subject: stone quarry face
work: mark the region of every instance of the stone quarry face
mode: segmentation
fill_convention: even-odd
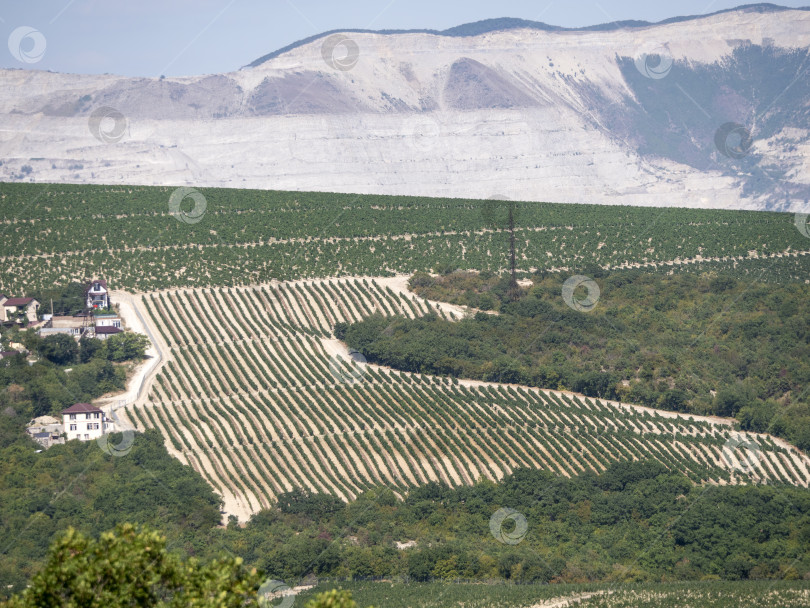
[[[519,29],[462,37],[413,33],[389,35],[349,32],[321,38],[236,73],[195,77],[158,79],[76,75],[16,70],[0,70],[0,181],[20,181],[205,186],[481,198],[500,196],[518,200],[668,206],[802,210],[810,194],[808,79],[800,76],[810,48],[810,11],[739,11],[665,25],[610,31],[549,31]]]

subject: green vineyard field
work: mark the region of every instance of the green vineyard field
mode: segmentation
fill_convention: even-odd
[[[522,608],[552,606],[563,608],[573,605],[582,608],[732,608],[801,608],[810,602],[810,584],[803,582],[694,582],[687,584],[600,585],[497,585],[434,583],[369,583],[349,582],[340,585],[352,593],[359,606],[383,606],[387,608],[448,608],[462,605],[469,608]],[[331,582],[305,592],[296,601],[305,602],[319,592],[332,587]]]
[[[1,183],[0,289],[7,293],[33,291],[90,276],[105,276],[115,288],[144,291],[181,287],[237,286],[304,278],[387,275],[448,267],[497,271],[508,266],[507,236],[500,206],[512,203],[454,199],[215,189],[202,189],[206,205],[191,222],[170,213],[169,201],[174,189],[163,187],[128,187]],[[619,207],[573,204],[516,203],[518,266],[522,271],[573,269],[587,264],[617,269],[639,265],[666,272],[727,269],[747,278],[776,282],[805,281],[810,275],[810,239],[796,227],[793,214],[757,212]]]
[[[162,367],[142,399],[125,411],[136,429],[155,428],[162,433],[171,452],[198,472],[225,497],[226,511],[246,516],[272,504],[278,494],[299,486],[349,499],[382,483],[401,495],[410,487],[438,480],[454,487],[484,478],[496,480],[523,466],[570,477],[586,470],[600,472],[614,461],[652,459],[689,476],[695,483],[785,483],[808,487],[808,457],[771,437],[734,432],[727,421],[661,414],[640,408],[551,391],[463,381],[391,371],[352,360],[330,333],[336,322],[352,322],[375,312],[413,316],[437,311],[437,304],[415,298],[385,279],[336,279],[279,283],[250,287],[163,291],[140,295],[138,302],[165,355]]]

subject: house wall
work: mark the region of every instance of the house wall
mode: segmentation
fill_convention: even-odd
[[[77,328],[61,327],[63,328],[44,327],[39,329],[39,336],[44,337],[54,334],[60,334],[60,333],[69,335],[77,339],[81,337],[81,327]]]
[[[38,302],[34,301],[27,307],[26,316],[28,322],[36,322],[37,320],[39,304]]]
[[[37,319],[39,304],[37,301],[33,301],[25,307],[25,314],[27,322],[31,323],[37,321]],[[5,322],[9,321],[14,314],[20,309],[16,306],[8,306],[2,305],[2,321]]]
[[[62,316],[52,317],[49,323],[49,326],[55,328],[76,328],[80,329],[85,325],[84,319],[80,317]]]
[[[7,306],[3,305],[2,310],[2,322],[6,322],[10,321],[12,317],[17,310],[17,306]]]
[[[92,282],[86,292],[87,304],[88,307],[93,307],[95,303],[102,308],[108,308],[110,304],[109,300],[108,291],[107,289],[100,285],[97,291]]]
[[[92,308],[97,304],[99,308],[109,308],[109,302],[108,298],[106,294],[102,296],[95,296],[95,297],[88,295],[87,302],[88,308]]]
[[[120,328],[122,328],[121,319],[117,317],[111,317],[97,316],[95,319],[95,326],[110,326]]]
[[[57,316],[48,321],[45,326],[39,329],[39,335],[43,337],[48,335],[62,333],[70,335],[77,339],[81,337],[82,333],[85,328],[85,322],[83,318],[62,316]],[[92,336],[92,332],[88,335]]]
[[[26,430],[30,436],[36,433],[45,432],[58,434],[62,432],[62,424],[49,424],[47,425],[38,425],[30,426]]]
[[[34,437],[34,441],[35,441],[44,448],[47,449],[53,445],[58,444],[62,444],[65,442],[64,438],[57,435],[49,435],[47,438]]]
[[[105,422],[103,413],[99,412],[88,412],[90,413],[63,414],[63,427],[68,441],[73,439],[88,440],[96,439],[104,434],[104,429]]]

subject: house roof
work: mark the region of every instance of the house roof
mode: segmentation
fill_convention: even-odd
[[[89,282],[87,286],[86,291],[91,291],[97,282],[102,289],[107,290],[107,284],[106,280],[102,279],[97,279]]]
[[[51,320],[51,327],[56,328],[81,328],[84,324],[84,319],[79,317],[54,316]]]
[[[62,414],[88,413],[99,412],[103,412],[100,408],[94,406],[86,403],[78,403],[62,411]]]
[[[32,302],[37,301],[31,297],[24,297],[22,298],[10,298],[3,303],[3,306],[7,307],[14,306],[26,306]]]
[[[17,355],[22,355],[25,354],[19,351],[1,351],[0,354],[0,359]]]
[[[95,334],[115,334],[119,333],[123,330],[117,327],[111,326],[95,326]]]

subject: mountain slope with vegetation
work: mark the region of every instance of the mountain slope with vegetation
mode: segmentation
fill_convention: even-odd
[[[601,294],[595,307],[589,312],[575,311],[562,298],[563,276],[538,274],[519,299],[512,300],[508,277],[461,272],[437,277],[419,274],[410,279],[415,291],[424,297],[487,309],[497,308],[498,315],[480,313],[456,323],[434,316],[411,319],[376,316],[339,329],[339,336],[373,362],[406,371],[527,385],[564,390],[685,413],[736,417],[743,429],[780,435],[805,450],[810,449],[810,339],[806,320],[810,314],[810,286],[797,284],[779,286],[738,279],[726,273],[660,275],[637,270],[609,273],[593,268]]]

